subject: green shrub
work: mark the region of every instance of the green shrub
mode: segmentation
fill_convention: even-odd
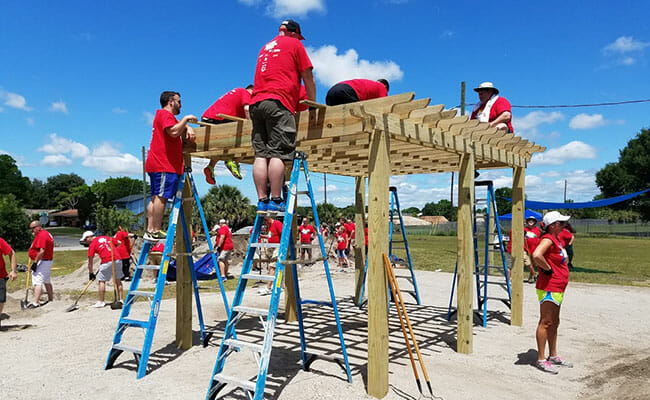
[[[29,230],[29,225],[30,221],[13,194],[0,196],[0,236],[15,250],[23,250],[29,248],[31,241],[31,236]]]

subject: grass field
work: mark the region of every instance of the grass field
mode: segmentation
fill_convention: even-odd
[[[68,227],[47,227],[46,229],[54,236],[62,236],[81,237],[83,230],[82,228]]]
[[[78,269],[87,259],[87,251],[83,250],[75,250],[73,251],[63,251],[54,253],[53,263],[52,276],[57,276],[66,275]],[[17,280],[9,281],[7,287],[9,292],[25,288],[26,273],[19,272]],[[27,265],[28,261],[27,251],[17,252],[17,263]]]

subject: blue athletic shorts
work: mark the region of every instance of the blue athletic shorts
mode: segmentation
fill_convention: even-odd
[[[173,198],[177,190],[178,184],[180,180],[181,176],[174,173],[166,172],[155,172],[148,174],[150,178],[151,188],[151,196],[158,196],[167,199]]]

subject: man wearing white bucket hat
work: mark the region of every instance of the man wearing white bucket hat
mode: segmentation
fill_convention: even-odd
[[[482,83],[473,90],[478,93],[479,100],[471,114],[471,119],[477,119],[481,122],[488,122],[491,126],[501,130],[506,130],[511,133],[514,133],[511,121],[512,117],[511,106],[508,100],[499,95],[499,91],[492,83],[487,81]]]

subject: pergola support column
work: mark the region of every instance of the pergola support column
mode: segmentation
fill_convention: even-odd
[[[176,346],[181,349],[186,350],[192,348],[192,303],[193,287],[191,278],[191,274],[187,257],[177,257],[176,310]],[[182,202],[184,221],[179,221],[175,234],[175,247],[177,252],[185,252],[186,246],[184,238],[182,224],[191,229],[191,224],[192,206],[190,202]],[[189,177],[185,179],[182,195],[183,199],[192,197],[193,195]],[[184,154],[184,161],[185,165],[191,165],[191,156]]]
[[[365,239],[365,235],[364,231],[365,225],[365,177],[355,177],[355,227],[356,245],[354,249],[355,261],[355,294],[354,301],[356,305],[363,299],[360,299],[364,275],[366,254]]]
[[[514,167],[513,172],[512,205],[512,236],[510,239],[512,242],[512,253],[511,290],[512,294],[511,303],[511,325],[516,326],[522,326],[523,320],[523,272],[524,262],[524,233],[523,229],[524,223],[525,172],[525,167]]]
[[[475,262],[474,257],[473,224],[474,182],[474,156],[473,152],[461,154],[458,187],[458,207],[457,238],[458,242],[457,267],[457,353],[471,354],[473,350],[473,290],[472,281],[474,277]]]

